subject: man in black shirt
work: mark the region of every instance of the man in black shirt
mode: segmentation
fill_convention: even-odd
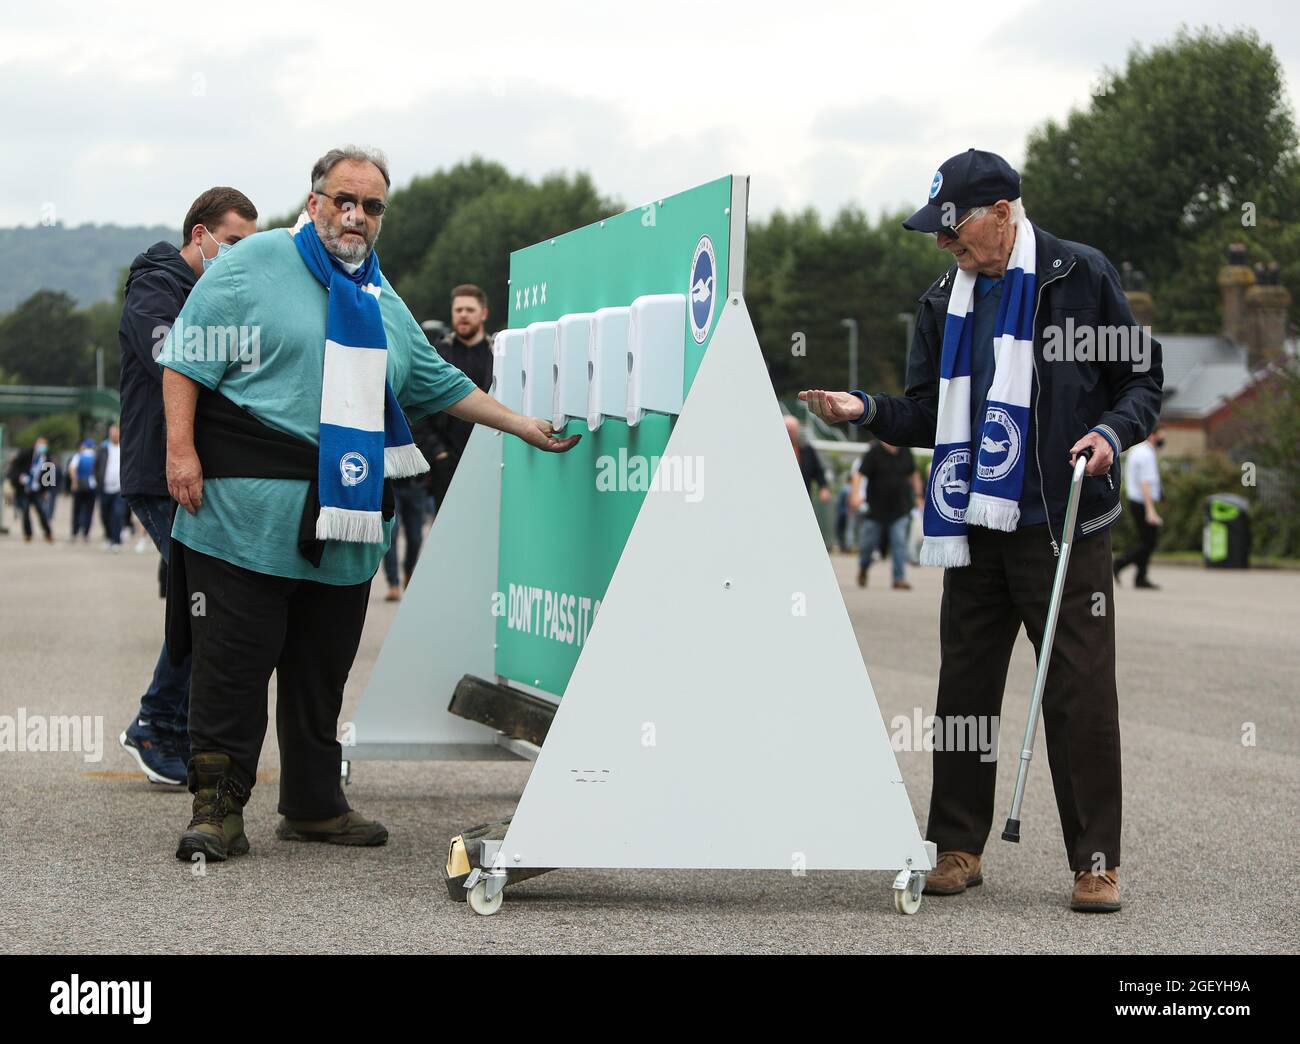
[[[867,513],[862,525],[858,579],[858,586],[866,586],[869,566],[883,534],[887,534],[893,569],[893,588],[903,590],[911,589],[905,575],[907,553],[908,528],[912,505],[923,503],[920,479],[910,449],[876,441],[862,458],[855,480],[851,506],[854,511],[863,499],[862,485],[865,481]]]
[[[492,358],[491,343],[485,332],[485,324],[489,314],[485,291],[473,284],[463,284],[454,288],[451,295],[452,334],[437,345],[437,350],[443,358],[466,374],[483,391],[489,391],[492,375]],[[430,416],[426,440],[422,441],[419,432],[415,436],[431,465],[430,485],[436,508],[440,508],[474,426],[443,411]]]

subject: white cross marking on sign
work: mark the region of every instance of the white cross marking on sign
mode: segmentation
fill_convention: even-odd
[[[544,304],[546,303],[546,295],[547,285],[544,281],[541,285],[541,303]]]

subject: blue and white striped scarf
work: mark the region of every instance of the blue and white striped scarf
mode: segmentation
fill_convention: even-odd
[[[387,342],[379,304],[383,278],[373,249],[355,272],[349,272],[323,245],[311,221],[301,222],[292,235],[307,268],[328,291],[319,438],[318,486],[321,509],[316,525],[316,538],[368,543],[383,543],[382,496],[384,478],[409,477],[429,470],[427,462],[414,444],[408,424],[387,380]]]
[[[958,271],[950,298],[942,345],[939,398],[934,454],[924,515],[921,564],[957,567],[971,563],[966,533],[967,524],[1013,532],[1019,522],[1033,373],[1032,329],[1036,295],[1036,248],[1033,225],[1024,217],[1016,225],[1016,237],[1007,269],[994,331],[994,378],[987,397],[987,409],[976,445],[972,445],[971,402],[974,272]]]

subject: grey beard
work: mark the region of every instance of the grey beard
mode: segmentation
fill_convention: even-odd
[[[365,260],[372,248],[372,244],[365,242],[355,243],[350,239],[345,240],[343,236],[327,225],[323,228],[318,221],[316,227],[318,235],[327,251],[342,261],[351,264],[357,264]]]

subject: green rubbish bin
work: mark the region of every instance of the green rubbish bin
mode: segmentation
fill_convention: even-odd
[[[1241,569],[1247,568],[1249,564],[1250,546],[1249,503],[1242,497],[1230,494],[1215,494],[1206,499],[1203,534],[1203,554],[1206,567]]]

